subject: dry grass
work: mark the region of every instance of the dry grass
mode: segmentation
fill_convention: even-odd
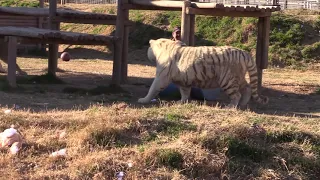
[[[11,157],[5,149],[0,152],[0,174],[10,179],[116,179],[116,172],[124,171],[126,179],[246,179],[250,178],[261,179],[282,179],[287,178],[314,179],[320,175],[320,150],[319,137],[320,97],[315,93],[320,83],[318,70],[301,71],[286,69],[267,69],[264,76],[265,92],[270,98],[270,104],[265,107],[250,104],[250,110],[227,110],[216,106],[216,102],[201,103],[196,101],[182,105],[166,101],[143,107],[135,103],[138,98],[144,96],[148,89],[154,73],[154,67],[145,65],[147,60],[135,61],[131,59],[129,70],[130,82],[122,87],[125,91],[118,93],[103,92],[96,95],[66,92],[65,87],[86,88],[107,85],[110,79],[112,64],[109,60],[96,60],[74,59],[69,62],[59,62],[59,67],[65,72],[59,72],[58,77],[63,80],[64,84],[21,83],[18,91],[11,92],[3,91],[0,98],[2,106],[0,116],[0,127],[1,131],[13,124],[22,132],[26,142],[19,154]],[[44,74],[47,61],[43,59],[29,58],[19,58],[18,63],[31,75]],[[67,148],[67,156],[59,158],[48,157],[51,153],[63,148]],[[261,133],[250,127],[254,122],[266,129],[267,134]],[[20,106],[8,114],[2,112],[15,104]],[[61,140],[56,135],[65,130],[67,136]],[[227,101],[223,95],[217,102],[222,103]],[[19,77],[20,82],[27,82],[25,78]],[[132,163],[132,167],[127,166]]]

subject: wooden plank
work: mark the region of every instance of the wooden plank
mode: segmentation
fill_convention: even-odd
[[[124,28],[124,20],[125,12],[122,7],[123,3],[122,0],[118,0],[117,3],[117,13],[116,30],[115,35],[116,37],[120,37],[121,40],[116,42],[114,46],[114,58],[113,65],[112,80],[111,84],[116,86],[120,86],[121,81],[122,55],[123,42]]]
[[[123,9],[138,10],[154,10],[169,11],[181,11],[181,7],[175,7],[177,8],[169,7],[165,7],[151,6],[147,6],[132,4],[124,4],[123,7]]]
[[[190,46],[195,46],[195,15],[193,14],[191,15],[190,16],[190,38],[189,36],[190,42]]]
[[[56,22],[74,23],[88,24],[92,24],[109,25],[116,25],[116,20],[112,20],[98,19],[80,19],[73,18],[75,19],[60,17],[55,17],[54,20]],[[133,26],[134,24],[135,23],[129,20],[125,20],[124,23],[125,25],[129,26]]]
[[[244,12],[234,11],[226,12],[225,10],[221,9],[200,9],[192,8],[188,7],[186,12],[188,13],[186,14],[204,15],[217,16],[221,16],[238,17],[264,17],[271,16],[271,12],[261,12],[243,11]]]
[[[21,37],[17,37],[19,42],[27,42],[30,44],[40,43],[53,44],[62,44],[79,45],[96,45],[111,46],[109,47],[113,46],[113,41],[107,42],[100,41],[82,40],[77,40],[77,41],[70,39],[72,40],[66,40],[68,39],[62,40],[64,39],[51,38],[45,39],[47,40],[41,39],[31,38]],[[117,41],[117,39],[114,39],[114,41]],[[1,34],[0,36],[1,38]]]
[[[16,15],[0,14],[0,19],[4,19],[15,20],[35,20],[38,18],[36,17],[30,16]]]
[[[7,79],[10,87],[16,87],[16,66],[17,48],[17,38],[13,36],[9,36],[8,38],[7,36],[8,49],[7,47],[8,54],[7,58],[8,66],[8,70]]]
[[[26,22],[6,22],[8,23],[1,21],[0,22],[0,26],[4,26],[2,27],[9,26],[16,26],[31,27],[38,27],[38,24],[35,22],[30,22],[32,23]]]
[[[0,7],[0,12],[10,14],[22,15],[27,16],[48,16],[49,14],[49,9],[47,8],[43,8],[25,7]]]
[[[122,55],[121,72],[121,83],[125,83],[127,82],[128,72],[128,56],[129,38],[129,26],[124,25],[123,40]],[[129,19],[129,10],[123,10],[124,12],[124,21],[128,21]]]
[[[183,2],[181,1],[158,1],[142,0],[130,0],[130,3],[137,5],[148,6],[160,7],[175,8],[181,8],[183,6]]]
[[[181,40],[188,45],[190,45],[190,15],[186,13],[187,8],[191,6],[191,2],[189,1],[184,1],[184,3],[182,8],[181,25]]]

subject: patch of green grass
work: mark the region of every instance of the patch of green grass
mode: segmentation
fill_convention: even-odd
[[[123,133],[122,131],[113,129],[104,129],[100,130],[96,130],[92,132],[88,140],[90,145],[93,147],[97,146],[105,148],[113,148],[113,147],[117,148],[121,148],[127,146],[129,146],[135,144],[140,144],[140,140],[136,138],[132,137],[133,136],[129,133]]]
[[[1,0],[0,2],[0,6],[9,7],[39,7],[40,4],[38,0]]]
[[[101,34],[104,29],[105,29],[107,25],[99,25],[101,26],[97,26],[92,29],[92,33],[95,34]]]
[[[163,121],[162,120],[161,126],[158,127],[158,132],[161,132],[168,136],[175,137],[177,137],[181,132],[186,131],[194,131],[196,130],[196,126],[185,121],[182,121],[183,118],[186,118],[182,116],[177,114],[173,114],[169,113],[169,115],[168,113]]]
[[[320,56],[319,54],[320,50],[320,42],[317,42],[311,45],[307,45],[303,48],[301,52],[303,57],[306,58],[319,58]]]
[[[250,145],[245,142],[235,139],[230,139],[228,142],[228,149],[227,154],[229,157],[246,158],[250,159],[255,162],[260,162],[272,156],[272,153],[269,151],[268,150],[256,147]]]
[[[181,169],[183,162],[183,158],[182,154],[178,151],[173,149],[158,149],[156,153],[156,157],[162,165],[173,168],[177,169]]]

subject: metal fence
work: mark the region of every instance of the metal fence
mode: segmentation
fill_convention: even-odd
[[[306,9],[319,10],[320,8],[320,0],[278,0],[279,6],[280,4],[281,9]],[[191,1],[198,2],[211,2],[215,3],[232,4],[248,4],[267,5],[271,5],[273,4],[273,0],[193,0]],[[57,2],[63,4],[67,3],[84,4],[116,4],[118,0],[57,0]],[[43,0],[48,3],[50,1],[48,0]]]
[[[81,4],[116,4],[117,2],[117,0],[57,0],[57,3],[62,4],[70,3]],[[49,0],[44,0],[44,2],[49,3]]]
[[[320,8],[320,0],[278,0],[278,4],[280,5],[281,9],[306,9],[319,10]],[[200,2],[212,2],[216,3],[233,4],[255,4],[260,5],[264,4],[265,6],[266,4],[268,5],[273,3],[272,0],[197,0]]]

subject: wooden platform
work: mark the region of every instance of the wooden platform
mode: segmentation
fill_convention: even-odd
[[[201,9],[205,9],[231,11],[237,11],[242,12],[246,11],[248,12],[252,11],[259,12],[273,12],[281,10],[280,6],[278,5],[268,5],[246,4],[226,4],[207,2],[192,2],[191,8]],[[147,10],[170,10],[181,11],[184,3],[183,1],[161,1],[139,0],[129,0],[129,4],[123,4],[124,8],[132,9]]]
[[[54,16],[54,21],[61,22],[75,23],[88,24],[103,24],[116,25],[117,15],[113,14],[106,14],[100,13],[86,12],[74,10],[58,9],[57,10],[55,18]],[[20,7],[0,7],[0,16],[15,15],[16,15],[18,20],[22,16],[45,17],[49,17],[49,8],[40,8]],[[127,25],[132,25],[132,22],[128,20],[124,23]]]
[[[11,87],[16,87],[16,68],[17,46],[19,41],[25,41],[25,40],[36,43],[40,42],[49,44],[69,44],[96,45],[101,45],[112,46],[113,48],[117,48],[117,44],[119,43],[120,39],[116,37],[112,36],[108,36],[88,34],[83,33],[67,32],[55,30],[50,30],[37,28],[27,27],[7,27],[0,27],[0,44],[1,50],[5,52],[8,64],[8,73],[7,78],[8,82]],[[48,67],[48,71],[56,71],[56,66],[52,69],[50,66],[50,57],[49,55]],[[49,54],[56,50],[49,49]]]

